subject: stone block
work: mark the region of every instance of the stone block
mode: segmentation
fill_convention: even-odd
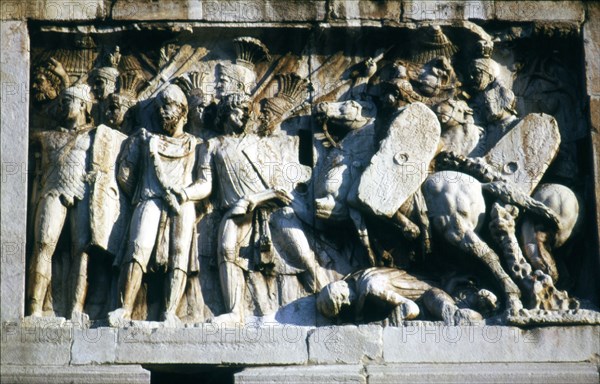
[[[247,368],[240,372],[234,375],[235,384],[272,384],[285,383],[296,384],[329,383],[333,382],[341,384],[366,384],[366,378],[363,372],[363,367],[359,365],[331,365],[327,366],[280,367],[271,367]]]
[[[112,8],[112,18],[116,20],[163,20],[167,19],[224,22],[277,22],[300,21],[315,21],[324,20],[326,12],[326,2],[322,0],[301,1],[297,0],[290,1],[272,0],[265,1],[247,0],[235,0],[219,1],[215,0],[203,1],[197,0],[148,2],[141,0],[132,0],[128,1],[117,1]]]
[[[112,384],[116,383],[129,384],[148,384],[151,382],[150,377],[150,372],[139,366],[69,366],[63,367],[41,366],[3,366],[1,368],[2,384],[60,384],[75,383],[98,384]]]
[[[25,326],[20,326],[16,323],[7,322],[3,323],[2,328],[1,356],[0,360],[2,365],[30,365],[34,366],[45,365],[49,365],[60,366],[69,364],[71,357],[70,352],[73,334],[73,329],[69,327],[64,327],[55,321],[46,321],[37,325]]]
[[[2,118],[0,124],[1,187],[0,202],[1,206],[0,231],[2,235],[2,241],[0,253],[1,321],[18,320],[23,317],[25,277],[25,243],[26,239],[27,203],[26,195],[27,187],[28,133],[29,77],[30,56],[27,23],[19,21],[6,21],[1,23],[0,43],[2,54],[0,61],[0,75],[1,93],[0,114]]]
[[[115,362],[117,339],[117,329],[105,327],[84,329],[74,329],[73,342],[71,349],[71,364],[75,365],[86,364],[109,364]]]
[[[330,3],[331,11],[331,15],[334,19],[347,20],[390,20],[399,21],[401,16],[402,2],[398,0],[384,1],[366,1],[344,0],[335,0]]]
[[[572,22],[579,23],[583,22],[585,13],[583,3],[578,1],[573,2],[553,1],[494,1],[495,14],[495,18],[504,21],[538,21],[561,22]]]
[[[309,362],[317,364],[353,364],[365,361],[376,361],[381,359],[383,350],[382,335],[382,327],[375,325],[363,325],[355,326],[349,325],[346,326],[319,327],[309,333],[308,342],[309,358]]]
[[[400,328],[388,327],[383,329],[383,359],[388,363],[400,362],[413,363],[464,363],[487,362],[577,362],[589,360],[596,354],[600,341],[596,326],[549,327],[526,330],[514,327],[496,326],[446,326],[430,323]]]
[[[226,364],[230,363],[254,365],[261,364],[305,364],[308,360],[308,352],[306,342],[309,328],[305,327],[274,325],[263,324],[259,325],[250,323],[242,326],[223,328],[215,324],[207,323],[199,327],[178,329],[168,328],[129,328],[119,329],[115,362],[121,364]]]
[[[490,1],[426,1],[428,0],[414,1],[410,0],[402,3],[403,13],[403,20],[469,20],[474,19],[485,20],[493,17],[494,9],[494,2]]]
[[[567,383],[597,383],[599,379],[596,364],[588,363],[505,363],[461,364],[413,364],[367,365],[368,384],[408,383],[421,384],[446,383],[464,383],[468,382],[505,384],[520,383],[558,384]]]
[[[26,20],[24,19],[63,21],[90,20],[105,18],[110,5],[110,1],[100,0],[33,0],[29,1],[11,0],[4,0],[0,6],[0,14],[2,20]]]
[[[589,95],[600,95],[600,8],[600,3],[592,3],[587,4],[587,15],[585,24],[583,26],[583,37],[587,93]]]

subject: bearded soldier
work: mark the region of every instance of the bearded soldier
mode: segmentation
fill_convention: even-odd
[[[142,128],[131,140],[120,161],[118,179],[123,189],[132,195],[135,208],[130,225],[129,236],[122,273],[125,280],[122,295],[122,307],[109,314],[109,323],[115,327],[131,319],[134,303],[144,275],[148,270],[164,269],[168,271],[165,308],[162,319],[171,325],[176,325],[181,322],[175,314],[185,288],[188,270],[197,268],[197,258],[189,255],[196,250],[193,244],[196,215],[194,202],[199,200],[199,190],[193,182],[194,178],[197,139],[192,135],[183,131],[187,118],[188,106],[185,94],[177,85],[170,85],[156,96],[155,105],[159,115],[162,132],[153,134]]]

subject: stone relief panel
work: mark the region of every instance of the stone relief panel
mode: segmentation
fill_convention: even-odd
[[[589,210],[592,181],[582,99],[582,76],[573,58],[580,57],[572,33],[493,25],[485,28],[465,22],[454,25],[411,25],[380,29],[325,28],[320,30],[275,28],[234,30],[162,23],[95,28],[33,26],[30,121],[29,221],[26,322],[62,317],[78,323],[115,326],[181,326],[206,322],[228,325],[265,321],[310,325],[374,322],[399,325],[408,320],[441,321],[451,325],[483,323],[524,325],[600,323],[596,283],[589,276],[596,248]]]

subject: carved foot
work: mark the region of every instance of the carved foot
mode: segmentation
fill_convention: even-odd
[[[417,304],[412,301],[408,301],[399,305],[399,310],[403,320],[411,320],[415,318],[419,315],[420,311],[420,310]]]
[[[164,326],[168,328],[178,328],[183,327],[183,322],[172,312],[164,312],[162,316],[162,321],[164,322]]]
[[[233,312],[223,314],[213,318],[210,322],[228,328],[233,328],[237,326],[243,325],[243,319],[241,315]]]
[[[33,318],[39,318],[43,317],[43,311],[41,310],[36,310],[31,312],[30,316],[26,316],[28,317]]]
[[[523,305],[518,295],[511,295],[509,294],[507,298],[506,305],[506,312],[510,314],[516,314],[523,310]]]
[[[483,318],[481,314],[473,310],[464,308],[465,309],[458,309],[454,314],[454,320],[453,318],[454,324],[452,325],[476,325],[482,322]]]
[[[70,319],[73,324],[75,324],[79,325],[83,327],[91,325],[90,324],[90,320],[89,315],[81,311],[77,310],[73,310],[71,315],[71,319]]]
[[[108,313],[108,321],[111,327],[124,327],[131,322],[131,312],[123,308],[119,308],[115,310]]]

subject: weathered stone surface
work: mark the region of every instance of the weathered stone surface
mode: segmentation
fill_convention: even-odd
[[[459,20],[482,19],[487,19],[492,17],[494,12],[494,2],[490,1],[411,1],[402,2],[403,14],[403,20],[450,20],[454,19]]]
[[[403,2],[403,20],[445,20],[496,19],[508,21],[543,21],[556,22],[556,21],[580,23],[584,20],[584,9],[581,2],[534,1],[409,1]]]
[[[26,23],[18,21],[6,21],[1,24],[1,38],[2,56],[0,60],[0,73],[1,93],[0,114],[2,118],[0,123],[1,163],[0,175],[1,179],[0,189],[1,209],[0,229],[2,236],[0,269],[1,293],[1,320],[16,320],[23,317],[25,276],[25,255],[27,191],[28,122],[29,82],[29,37]],[[2,7],[7,5],[3,2]]]
[[[71,21],[72,20],[91,20],[104,18],[107,14],[107,10],[110,3],[104,0],[87,0],[83,1],[75,0],[39,0],[25,1],[10,0],[2,2],[0,6],[1,20],[22,20],[26,19]]]
[[[485,156],[486,162],[495,168],[524,192],[529,194],[535,189],[548,167],[556,155],[560,142],[560,133],[555,119],[548,115],[542,114],[530,114],[525,117],[500,140]]]
[[[594,2],[590,2],[586,5],[587,19],[583,27],[583,36],[586,76],[587,94],[590,95],[600,95],[600,60],[597,59],[600,57],[600,3]]]
[[[335,19],[350,20],[361,19],[384,20],[392,20],[399,21],[401,14],[402,1],[394,0],[382,2],[365,1],[345,0],[335,0],[330,3],[331,11],[331,16]]]
[[[309,334],[308,340],[309,362],[319,364],[351,364],[369,361],[380,360],[382,356],[382,327],[374,325],[361,325],[357,326],[343,326],[321,327],[317,328]]]
[[[600,185],[598,181],[600,180],[600,96],[590,96],[590,121],[591,125],[590,134],[592,143],[591,147],[592,151],[594,179],[596,182],[594,189],[596,205],[596,214],[595,214],[597,229],[596,233],[600,233],[600,209],[597,208],[600,207]],[[594,262],[595,267],[598,272],[600,272],[600,250],[598,250]],[[600,284],[596,278],[595,283],[595,287],[600,287]],[[597,295],[600,295],[600,289],[596,289]],[[600,17],[600,12],[597,13]],[[600,33],[598,37],[600,40]]]
[[[513,327],[488,326],[480,327],[465,327],[443,326],[431,323],[418,326],[410,326],[403,328],[387,328],[383,329],[384,359],[387,363],[398,362],[414,363],[419,362],[454,363],[499,362],[574,362],[587,361],[597,353],[600,342],[598,327],[590,326],[566,327],[552,327],[524,330]]]
[[[292,326],[247,324],[233,328],[221,328],[217,325],[209,323],[197,328],[172,329],[166,328],[151,329],[141,328],[127,328],[119,330],[115,363],[123,364],[134,364],[138,363],[155,364],[175,363],[186,364],[247,364],[251,365],[262,364],[305,364],[308,360],[306,341],[309,328]]]
[[[332,365],[328,366],[281,367],[261,368],[248,368],[234,375],[236,384],[250,384],[259,383],[263,384],[270,383],[274,384],[279,383],[295,383],[299,384],[306,383],[326,383],[333,382],[343,384],[358,383],[367,383],[366,378],[361,365]]]
[[[72,341],[73,329],[69,327],[62,327],[56,322],[47,321],[35,326],[30,326],[22,327],[15,323],[5,322],[2,326],[1,361],[2,366],[7,365],[67,365],[71,358],[70,350]]]
[[[428,383],[458,383],[463,382],[486,383],[538,383],[543,384],[576,383],[597,383],[599,378],[596,366],[591,363],[507,363],[461,364],[422,364],[368,365],[367,370],[369,384],[398,383],[402,382],[423,384]]]
[[[562,21],[582,22],[584,18],[584,8],[582,2],[543,1],[494,1],[495,15],[496,19],[510,21],[532,21],[534,20],[555,22]]]
[[[3,365],[1,368],[2,384],[52,384],[75,383],[98,384],[112,384],[116,383],[131,384],[150,384],[150,372],[144,369],[140,366],[68,366],[64,367],[36,366],[28,366],[24,365],[8,366]]]
[[[358,198],[365,207],[371,210],[377,215],[392,217],[406,200],[410,196],[417,190],[428,175],[429,164],[437,149],[438,141],[431,138],[439,138],[441,130],[439,122],[434,113],[423,104],[418,102],[410,104],[393,119],[388,130],[387,137],[382,140],[378,152],[372,157],[369,165],[362,174],[358,190]]]
[[[281,21],[303,21],[324,20],[326,2],[322,0],[300,1],[248,1],[244,0],[222,1],[203,1],[197,0],[149,2],[140,0],[132,1],[117,1],[112,8],[112,17],[117,20],[163,20],[167,19],[178,20],[189,20],[231,22],[258,22]]]
[[[71,365],[98,364],[109,364],[115,361],[117,341],[117,330],[113,328],[103,327],[98,328],[84,329],[74,329],[73,342],[71,349]]]

